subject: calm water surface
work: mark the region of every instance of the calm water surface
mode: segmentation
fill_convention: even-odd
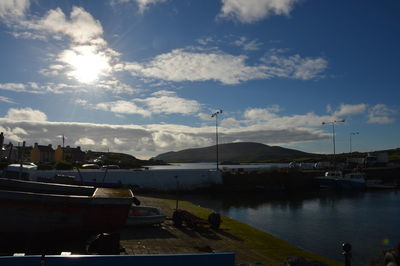
[[[272,234],[299,247],[338,261],[343,261],[341,246],[342,242],[350,242],[353,246],[353,265],[367,265],[368,261],[379,256],[380,251],[400,242],[400,193],[393,191],[367,192],[344,194],[339,194],[325,191],[307,197],[282,200],[276,200],[268,199],[261,195],[249,198],[224,199],[196,198],[192,196],[188,199],[199,205],[212,209],[230,217]]]
[[[215,169],[216,167],[216,163],[172,163],[174,164],[165,165],[161,165],[149,166],[150,169]],[[258,169],[263,168],[267,168],[267,169],[275,167],[280,168],[287,167],[289,163],[255,163],[253,164],[221,165],[220,164],[219,169],[230,168],[230,169],[243,168],[249,169],[250,168]]]

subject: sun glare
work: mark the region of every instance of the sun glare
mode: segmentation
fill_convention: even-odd
[[[83,83],[90,83],[95,81],[102,75],[106,73],[110,70],[109,60],[108,57],[100,53],[93,51],[92,47],[80,47],[73,50],[70,50],[64,53],[62,60],[70,65],[71,70],[68,75]]]

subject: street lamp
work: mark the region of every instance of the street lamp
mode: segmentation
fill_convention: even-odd
[[[221,110],[219,110],[217,111],[211,115],[212,119],[214,116],[216,119],[216,168],[218,172],[219,169],[219,161],[218,144],[218,116],[220,113],[221,115],[223,111]]]
[[[335,159],[336,150],[335,145],[335,123],[344,122],[346,121],[343,119],[341,120],[337,120],[326,122],[322,122],[322,125],[328,124],[332,124],[332,129],[333,145],[333,153],[334,151],[333,158]]]
[[[353,135],[357,135],[360,133],[358,132],[352,132],[349,134],[350,138],[350,153],[352,153],[352,137]]]

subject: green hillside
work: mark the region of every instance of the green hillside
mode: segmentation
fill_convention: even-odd
[[[296,150],[284,148],[277,146],[270,146],[258,143],[248,142],[241,142],[241,143],[219,144],[219,161],[224,162],[224,161],[235,162],[260,162],[272,160],[290,159],[307,157],[308,158],[317,156],[317,155]],[[153,159],[162,160],[166,162],[210,162],[216,160],[216,145],[208,147],[190,149],[174,152],[169,152],[158,155]]]

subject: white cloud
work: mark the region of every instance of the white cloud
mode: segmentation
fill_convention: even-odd
[[[220,123],[220,126],[227,128],[235,128],[239,127],[243,124],[242,122],[237,120],[237,119],[231,117],[223,119]]]
[[[0,83],[0,90],[4,90],[18,92],[24,92],[38,94],[43,92],[42,88],[36,83],[34,82],[29,82],[27,83]]]
[[[393,116],[397,111],[388,107],[387,105],[383,104],[378,104],[376,105],[371,107],[368,111],[368,123],[383,124],[387,124],[396,122]]]
[[[226,84],[236,84],[248,80],[259,78],[267,78],[266,74],[256,67],[246,66],[245,62],[246,56],[235,56],[223,53],[208,53],[188,52],[181,49],[177,49],[168,53],[159,55],[147,64],[129,63],[125,66],[126,70],[131,71],[132,75],[135,75],[177,82],[186,81],[201,81],[214,80]]]
[[[275,105],[272,106],[267,108],[250,108],[245,111],[244,116],[246,119],[253,120],[262,120],[267,121],[273,119],[277,117],[277,115],[276,113],[280,110],[279,106]]]
[[[362,103],[363,104],[353,104],[355,105],[347,104],[341,104],[338,111],[333,112],[333,115],[340,117],[341,116],[357,114],[363,113],[366,111],[367,105]],[[328,111],[331,107],[327,108]]]
[[[271,50],[267,56],[262,59],[270,75],[277,77],[290,78],[304,80],[308,80],[312,79],[319,78],[322,72],[326,70],[328,63],[324,58],[319,57],[315,58],[307,57],[301,57],[300,55],[286,56],[282,55],[282,51]]]
[[[152,94],[152,97],[142,98],[136,98],[130,101],[123,100],[108,102],[102,102],[95,104],[90,103],[86,100],[80,100],[82,99],[75,100],[75,103],[86,107],[86,108],[112,112],[116,114],[138,114],[147,117],[153,114],[179,114],[186,115],[195,113],[199,111],[201,107],[201,104],[194,100],[185,99],[177,96],[175,92],[162,90]]]
[[[29,8],[30,4],[30,0],[1,0],[0,3],[0,19],[4,21],[4,22],[8,24],[13,22],[24,18],[26,13]]]
[[[199,113],[198,116],[201,120],[208,121],[214,120],[214,118],[212,118],[210,113]]]
[[[4,96],[0,96],[0,102],[3,102],[13,104],[15,103],[13,100],[9,98]]]
[[[262,43],[258,42],[255,40],[249,40],[245,37],[242,37],[237,40],[233,42],[233,44],[242,48],[243,50],[248,51],[254,51],[259,50]]]
[[[271,15],[284,15],[288,16],[296,3],[300,0],[222,0],[223,6],[222,4],[221,12],[218,17],[231,19],[239,21],[243,23],[252,23],[263,19]]]
[[[214,38],[209,36],[207,37],[201,38],[197,40],[197,44],[198,43],[201,45],[207,45],[211,43],[215,42]]]
[[[127,101],[122,100],[118,101],[110,102],[99,103],[95,105],[86,105],[90,108],[106,111],[108,111],[119,114],[138,114],[146,117],[151,115],[151,112],[140,107],[134,103]]]
[[[83,8],[74,6],[71,11],[70,18],[66,17],[62,10],[59,8],[51,10],[41,19],[33,23],[31,21],[32,26],[31,27],[35,29],[40,30],[46,31],[52,34],[60,34],[69,36],[76,43],[100,42],[104,42],[101,38],[103,31],[100,21],[94,19],[92,15],[85,11]],[[60,38],[63,36],[52,36]]]
[[[342,104],[339,106],[339,110],[338,110],[334,112],[333,113],[334,116],[338,116],[351,115],[364,113],[368,106],[369,105],[363,104],[365,103],[361,103],[359,104]],[[328,113],[331,108],[328,104],[329,107],[327,107]]]
[[[182,98],[176,96],[175,92],[169,91],[160,91],[152,94],[157,97],[150,97],[143,99],[136,99],[136,101],[145,104],[149,110],[153,113],[158,114],[183,114],[183,115],[195,113],[199,111],[201,106],[198,102],[194,100],[190,100]]]
[[[193,127],[174,124],[155,124],[143,126],[133,125],[115,125],[88,123],[66,122],[32,121],[22,121],[6,118],[0,118],[0,130],[5,132],[6,141],[19,142],[26,139],[28,146],[36,142],[46,145],[51,143],[55,146],[61,143],[60,135],[65,135],[67,140],[66,145],[78,145],[85,149],[104,151],[108,150],[128,153],[141,158],[147,158],[167,151],[214,145],[215,138],[215,124],[210,121],[209,125],[198,127]],[[238,140],[259,142],[274,145],[280,143],[289,143],[323,139],[331,135],[317,129],[302,127],[297,127],[288,121],[284,122],[286,126],[276,127],[274,123],[257,123],[248,125],[240,121],[244,126],[227,125],[219,127],[221,144]],[[230,118],[227,122],[234,122]],[[45,133],[42,128],[48,129]],[[307,118],[313,118],[309,114]],[[297,116],[292,119],[299,119]]]
[[[139,12],[143,13],[148,7],[149,6],[153,4],[160,3],[168,1],[169,0],[136,0],[136,1],[138,4],[139,8]]]
[[[88,101],[84,99],[76,99],[75,102],[76,104],[84,106],[88,104]]]
[[[123,141],[119,138],[114,138],[114,143],[118,145],[121,145],[125,143],[124,141]]]
[[[54,83],[52,82],[40,84],[35,82],[29,82],[25,83],[6,83],[0,84],[0,90],[10,91],[22,93],[40,94],[51,93],[58,94],[82,92],[89,92],[88,87],[84,84],[76,84]],[[108,79],[106,80],[100,80],[93,84],[91,84],[91,89],[99,89],[110,92],[114,94],[136,94],[142,91],[142,89],[131,87],[130,85],[126,84],[114,79]]]
[[[312,58],[308,57],[304,58],[298,55],[290,56],[286,56],[274,53],[262,59],[262,64],[251,66],[246,64],[247,57],[243,55],[236,56],[222,52],[210,52],[188,51],[184,49],[177,49],[168,53],[162,54],[157,56],[147,63],[142,63],[133,62],[125,64],[124,69],[131,72],[132,76],[139,76],[176,82],[189,81],[206,81],[211,80],[218,81],[224,84],[237,84],[245,81],[257,79],[268,79],[277,77],[307,80],[320,77],[320,75],[327,67],[327,61],[322,58]]]
[[[138,7],[140,13],[142,13],[147,9],[148,9],[150,5],[153,5],[159,3],[166,2],[169,0],[112,0],[111,2],[113,5],[118,4],[125,3],[133,1],[137,3]]]
[[[98,81],[94,84],[91,85],[94,86],[98,88],[103,89],[110,92],[114,94],[128,94],[130,95],[137,94],[143,91],[143,89],[133,87],[116,79],[108,78],[109,79],[101,80]]]
[[[100,143],[101,146],[108,146],[109,144],[108,140],[105,138],[103,138]]]
[[[19,109],[13,108],[9,109],[5,117],[5,118],[13,120],[35,121],[44,121],[48,120],[46,114],[38,110],[34,110],[34,109],[27,107],[29,108],[23,108]]]
[[[79,138],[74,144],[77,146],[94,146],[96,144],[94,140],[90,138],[84,137],[83,138]]]
[[[160,147],[164,149],[175,149],[178,147],[182,149],[183,148],[182,144],[185,143],[186,147],[201,147],[211,145],[212,139],[208,137],[201,136],[201,134],[197,135],[193,134],[189,134],[186,132],[180,132],[175,130],[171,131],[161,131],[153,133],[152,136],[153,141]]]

